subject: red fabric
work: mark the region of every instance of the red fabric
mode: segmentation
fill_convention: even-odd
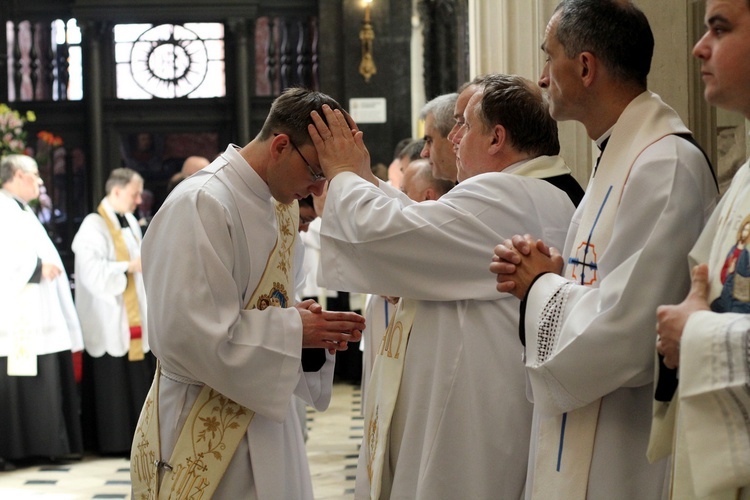
[[[131,340],[134,339],[138,339],[142,338],[142,327],[140,326],[132,326],[134,327],[130,327],[130,336]]]
[[[82,361],[83,357],[82,356],[83,351],[72,352],[73,370],[76,383],[80,383],[82,379],[82,370],[83,372]]]

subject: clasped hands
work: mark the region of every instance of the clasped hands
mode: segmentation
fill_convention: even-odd
[[[537,276],[545,272],[561,273],[563,263],[562,257],[556,249],[546,245],[540,240],[534,240],[528,235],[521,236],[517,235],[495,247],[490,271],[497,274],[497,291],[510,293],[519,298],[524,298],[532,281]],[[710,310],[708,302],[708,267],[704,263],[692,268],[690,292],[682,303],[674,305],[662,305],[657,308],[657,337],[656,348],[658,353],[663,356],[665,366],[673,369],[679,367],[680,344],[685,324],[692,313],[703,310]]]
[[[334,110],[325,104],[322,108],[323,117],[316,110],[311,113],[313,123],[308,126],[308,131],[312,141],[317,150],[319,163],[327,179],[330,180],[340,173],[345,172],[352,172],[377,185],[378,182],[370,168],[370,157],[369,152],[364,144],[363,135],[350,115],[344,111],[338,109]]]
[[[353,312],[324,311],[322,307],[312,299],[309,299],[298,303],[294,306],[298,311],[301,317],[303,328],[303,348],[326,348],[331,355],[338,351],[347,350],[349,342],[358,342],[361,338],[362,332],[365,328],[365,317]]]
[[[532,282],[538,275],[549,272],[560,274],[563,266],[563,258],[557,249],[548,246],[541,240],[536,240],[527,234],[523,236],[516,235],[495,247],[490,270],[493,274],[497,274],[497,283],[496,287],[499,292],[510,293],[520,299],[524,298]]]

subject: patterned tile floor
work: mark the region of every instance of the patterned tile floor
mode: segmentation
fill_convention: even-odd
[[[320,413],[308,408],[307,415],[307,424],[309,432],[307,446],[315,498],[319,500],[349,500],[353,498],[357,455],[363,432],[363,419],[360,413],[361,405],[361,395],[359,387],[344,383],[334,385],[333,395],[330,407],[326,412]],[[14,471],[0,473],[0,500],[52,499],[57,500],[110,499],[130,499],[129,462],[125,459],[86,456],[83,460],[62,464],[21,467]]]

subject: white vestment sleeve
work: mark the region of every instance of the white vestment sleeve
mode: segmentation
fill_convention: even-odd
[[[462,300],[497,300],[496,283],[488,269],[492,254],[492,245],[516,233],[524,222],[535,229],[539,224],[527,207],[514,206],[510,194],[513,189],[531,189],[531,183],[544,182],[506,174],[483,174],[465,181],[438,200],[406,205],[402,198],[392,198],[383,190],[351,173],[338,174],[330,183],[321,230],[321,267],[323,285],[330,289],[439,301]],[[549,202],[548,210],[563,214],[570,214],[569,200],[540,200],[540,204]],[[498,200],[508,199],[502,221],[496,220]],[[558,234],[555,241],[563,239]],[[567,225],[567,220],[558,225]]]
[[[392,198],[399,200],[403,206],[407,206],[416,204],[416,202],[410,198],[402,191],[392,186],[388,183],[379,179],[378,188],[380,189],[387,195]]]
[[[294,263],[294,271],[293,280],[295,288],[294,301],[299,302],[302,296],[302,292],[304,287],[306,278],[304,264],[306,249],[305,245],[302,241],[300,232],[295,240]]]
[[[324,411],[328,406],[330,402],[331,392],[331,387],[333,379],[335,356],[330,355],[326,350],[326,361],[319,371],[311,372],[303,372],[301,365],[299,371],[300,377],[299,382],[294,392],[295,394],[318,411]],[[302,239],[298,237],[295,242],[295,280],[298,299],[300,294],[299,291],[303,289],[306,278],[303,265],[306,249]]]
[[[750,395],[746,389],[750,384],[748,349],[750,345],[750,316],[736,313],[719,314],[707,311],[693,313],[686,324],[681,342],[680,363],[680,424],[684,429],[695,492],[702,498],[722,491],[735,490],[750,484],[750,432],[748,428],[748,415],[750,411]]]
[[[295,392],[297,396],[319,411],[323,411],[327,409],[330,402],[334,370],[335,356],[325,351],[326,361],[320,370],[313,372],[303,372],[300,366],[300,372],[301,376]],[[355,347],[349,346],[350,349]]]

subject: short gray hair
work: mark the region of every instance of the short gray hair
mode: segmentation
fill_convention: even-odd
[[[26,172],[38,171],[38,167],[36,162],[32,157],[21,154],[11,154],[4,157],[0,161],[0,185],[3,185],[11,181],[16,171],[20,170]]]
[[[431,113],[434,117],[434,125],[443,138],[447,137],[451,131],[455,123],[454,112],[456,102],[458,97],[458,93],[451,93],[439,96],[426,103],[423,107],[420,114],[420,119],[424,120]]]
[[[583,52],[591,52],[598,58],[613,76],[622,82],[633,82],[645,90],[647,83],[647,77],[650,71],[655,42],[651,28],[645,14],[630,0],[563,0],[554,11],[560,14],[555,36],[562,46],[567,57],[571,59]]]

